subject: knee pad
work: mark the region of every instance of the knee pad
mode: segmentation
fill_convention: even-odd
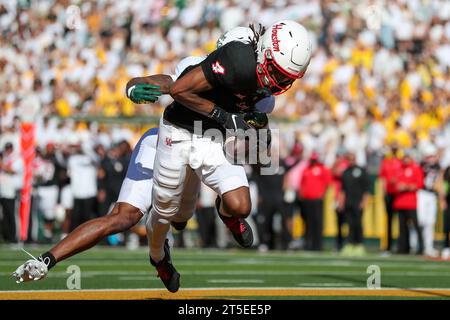
[[[174,194],[173,190],[167,190],[166,188],[162,187],[157,184],[155,184],[153,188],[152,199],[153,197],[153,207],[156,212],[161,215],[166,217],[170,217],[176,214],[178,210],[179,205],[179,201]]]
[[[169,218],[176,214],[179,209],[185,174],[185,168],[177,166],[173,168],[159,164],[157,170],[155,170],[154,179],[154,184],[152,192],[153,204],[153,209],[162,216]]]

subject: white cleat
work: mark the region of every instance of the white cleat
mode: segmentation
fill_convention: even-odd
[[[12,275],[15,279],[17,283],[32,281],[36,281],[42,279],[47,275],[48,271],[47,265],[43,262],[40,256],[38,260],[33,256],[24,250],[28,254],[33,258],[25,262],[24,264],[20,265]]]

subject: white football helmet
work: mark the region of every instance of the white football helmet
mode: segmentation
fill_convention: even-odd
[[[226,32],[217,40],[216,47],[219,48],[228,43],[232,41],[237,41],[245,43],[250,43],[251,41],[255,36],[253,32],[250,28],[246,27],[236,27]]]
[[[272,94],[277,95],[282,93],[289,89],[294,81],[302,77],[306,71],[311,58],[311,41],[309,37],[308,32],[301,24],[288,20],[283,20],[273,24],[260,38],[257,45],[257,67],[256,71],[260,85],[271,90]]]

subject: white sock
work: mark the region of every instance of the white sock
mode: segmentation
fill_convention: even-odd
[[[150,250],[150,256],[155,262],[159,262],[163,259],[165,255],[164,250],[164,244],[170,229],[170,222],[160,216],[152,210],[146,224],[147,228],[147,234],[148,242]]]

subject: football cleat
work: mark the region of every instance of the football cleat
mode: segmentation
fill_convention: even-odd
[[[170,248],[168,243],[168,239],[165,240],[164,249],[165,255],[163,259],[157,263],[150,257],[150,262],[156,269],[158,273],[158,277],[161,279],[168,291],[173,293],[177,292],[180,286],[180,274],[176,270],[172,263],[170,255]]]
[[[37,259],[29,253],[22,249],[24,251],[33,258],[25,262],[24,264],[20,265],[12,275],[15,279],[17,284],[18,283],[33,281],[36,281],[42,279],[47,275],[48,271],[47,264],[42,260],[42,256]]]
[[[239,244],[241,246],[245,248],[250,248],[253,243],[253,233],[251,228],[249,224],[243,218],[233,217],[227,217],[222,215],[219,210],[221,201],[221,197],[216,197],[216,208],[220,218],[231,232],[234,238]]]

